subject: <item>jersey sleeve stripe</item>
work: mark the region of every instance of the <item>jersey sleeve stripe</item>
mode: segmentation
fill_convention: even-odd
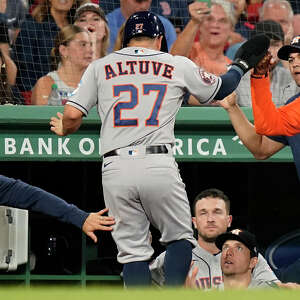
[[[201,102],[201,104],[205,104],[211,102],[212,98],[213,100],[219,90],[222,82],[222,80],[219,76],[217,85],[214,91],[210,97],[208,98],[209,99],[203,102]]]
[[[69,100],[68,100],[66,104],[70,105],[78,109],[86,116],[88,115],[88,110],[86,108],[79,104],[73,101]]]

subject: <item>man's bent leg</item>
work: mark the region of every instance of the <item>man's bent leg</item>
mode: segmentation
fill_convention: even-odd
[[[123,276],[124,282],[126,287],[143,286],[150,286],[151,282],[151,274],[149,268],[149,263],[144,261],[140,261],[136,262],[132,262],[124,264],[123,272]]]
[[[176,286],[183,285],[187,276],[189,271],[192,258],[192,244],[187,240],[180,240],[170,243],[166,248],[166,252],[164,265],[165,275],[165,285],[170,286]]]

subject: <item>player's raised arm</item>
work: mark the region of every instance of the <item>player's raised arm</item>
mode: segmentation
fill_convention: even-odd
[[[226,74],[220,76],[222,80],[222,84],[215,98],[217,100],[221,100],[233,92],[237,87],[239,83],[242,76],[259,63],[266,54],[270,45],[270,41],[268,37],[263,34],[258,34],[251,39],[244,43],[238,50],[233,61],[229,70]]]
[[[219,77],[206,72],[202,69],[195,65],[188,66],[188,64],[192,64],[192,62],[184,61],[184,66],[183,71],[184,75],[184,79],[187,84],[187,88],[190,93],[198,99],[201,104],[206,104],[210,102],[214,99],[217,100],[221,100],[233,92],[237,88],[242,76],[256,65],[264,57],[268,50],[270,42],[267,36],[260,34],[262,35],[257,35],[243,44],[237,52],[234,60],[232,63],[230,68],[227,73]]]
[[[270,82],[268,73],[271,56],[267,54],[254,69],[254,71],[251,77],[251,89],[253,113],[254,117],[256,132],[263,135],[282,135],[291,136],[300,133],[300,94],[296,95],[288,101],[289,104],[276,108],[272,100],[272,94],[270,90]],[[291,75],[293,76],[297,86],[300,82],[297,78],[297,74],[300,70],[300,52],[293,53],[293,51],[300,51],[300,48],[293,48],[292,44],[289,46],[283,46],[278,53],[279,58],[289,61]]]
[[[233,126],[235,131],[243,143],[246,148],[251,152],[256,159],[262,160],[267,158],[271,156],[283,148],[284,144],[274,141],[263,135],[257,134],[253,125],[247,118],[236,102],[236,94],[231,94],[218,103],[226,110]]]

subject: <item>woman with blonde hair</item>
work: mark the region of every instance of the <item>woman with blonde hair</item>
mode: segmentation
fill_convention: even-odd
[[[55,44],[51,52],[52,66],[55,71],[50,72],[45,76],[41,77],[37,82],[33,89],[31,101],[35,105],[64,105],[78,85],[85,70],[93,59],[93,52],[89,33],[84,29],[76,25],[67,25],[58,34],[55,40]]]
[[[118,32],[118,33],[114,47],[114,51],[118,51],[118,50],[122,49],[123,37],[124,33],[125,23],[123,23],[120,28]]]
[[[78,8],[75,15],[74,20],[74,24],[81,27],[85,28],[90,34],[93,50],[93,59],[97,59],[102,57],[107,54],[107,50],[109,43],[109,30],[106,17],[104,12],[99,5],[92,3],[85,3]]]

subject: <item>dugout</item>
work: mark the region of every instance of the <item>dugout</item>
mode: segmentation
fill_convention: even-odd
[[[174,151],[190,201],[203,189],[214,187],[221,189],[229,196],[232,202],[233,226],[245,228],[256,234],[262,250],[283,234],[299,228],[296,221],[300,213],[300,195],[298,179],[289,148],[284,149],[267,161],[257,161],[240,142],[233,129],[225,111],[219,107],[182,107],[177,117],[175,130],[176,140]],[[55,194],[87,211],[94,211],[104,207],[101,186],[101,161],[99,153],[99,137],[100,123],[95,109],[85,120],[79,132],[67,137],[58,137],[49,131],[49,119],[59,111],[63,111],[63,107],[13,106],[9,107],[3,106],[0,112],[0,174],[21,179]],[[49,217],[35,213],[29,213],[30,238],[29,249],[31,256],[30,262],[12,273],[0,273],[0,280],[11,282],[20,281],[30,284],[50,282],[70,282],[85,285],[102,280],[107,282],[120,284],[120,268],[115,259],[117,251],[109,233],[102,232],[98,233],[100,243],[96,246],[77,229],[70,225],[61,223]],[[156,242],[159,237],[157,231],[153,229],[154,240],[153,244],[157,254],[164,249]],[[242,108],[248,118],[253,121],[251,108]]]

